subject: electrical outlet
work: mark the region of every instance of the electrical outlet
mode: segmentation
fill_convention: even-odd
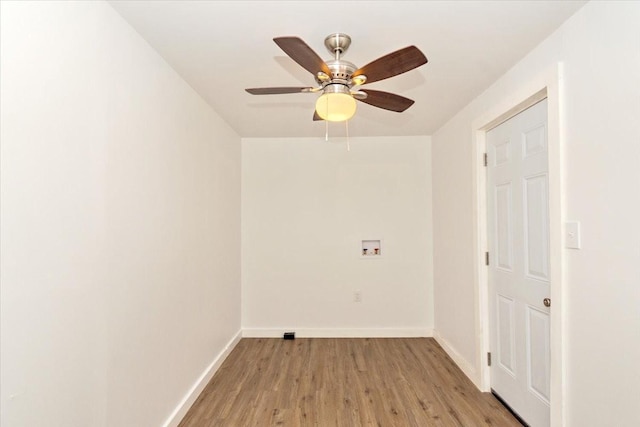
[[[362,292],[359,290],[358,290],[354,292],[353,299],[354,302],[362,302]]]

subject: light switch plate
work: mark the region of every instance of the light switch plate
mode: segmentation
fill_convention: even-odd
[[[565,247],[569,249],[580,249],[581,247],[580,222],[576,221],[569,221],[565,223]]]

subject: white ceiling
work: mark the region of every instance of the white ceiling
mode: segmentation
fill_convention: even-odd
[[[409,72],[364,87],[396,93],[415,100],[415,104],[403,113],[394,113],[359,102],[357,114],[349,123],[350,136],[385,136],[430,135],[505,72],[583,5],[585,1],[168,1],[138,1],[111,1],[112,5],[221,116],[243,137],[300,137],[325,135],[325,122],[312,122],[316,94],[305,93],[280,95],[253,96],[243,90],[249,87],[291,86],[315,86],[313,76],[284,54],[272,40],[276,36],[299,36],[325,60],[332,57],[323,45],[325,35],[343,31],[352,37],[352,45],[343,58],[360,67],[381,56],[412,44],[423,51],[429,60],[428,64]],[[344,124],[331,124],[332,133],[344,132]]]

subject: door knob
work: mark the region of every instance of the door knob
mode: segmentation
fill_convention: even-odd
[[[551,306],[551,302],[550,298],[544,298],[543,301],[543,303],[545,307],[549,307]]]

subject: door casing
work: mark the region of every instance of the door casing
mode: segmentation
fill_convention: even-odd
[[[562,177],[562,63],[558,63],[528,81],[518,82],[502,100],[493,104],[472,122],[472,151],[473,203],[476,208],[474,214],[474,240],[476,248],[474,260],[474,285],[476,308],[476,372],[479,373],[476,384],[482,391],[490,391],[490,372],[487,362],[487,354],[490,350],[489,339],[490,329],[488,303],[488,269],[485,263],[485,255],[488,245],[487,241],[486,170],[484,166],[484,154],[486,150],[486,132],[543,99],[547,97],[548,107],[549,202],[550,276],[551,298],[552,302],[550,316],[551,376],[550,381],[551,427],[559,427],[565,425],[564,402],[564,362],[566,353],[562,338],[564,325],[563,318],[564,309],[563,292],[564,273],[563,244],[563,233],[564,213],[562,199],[563,190]]]

